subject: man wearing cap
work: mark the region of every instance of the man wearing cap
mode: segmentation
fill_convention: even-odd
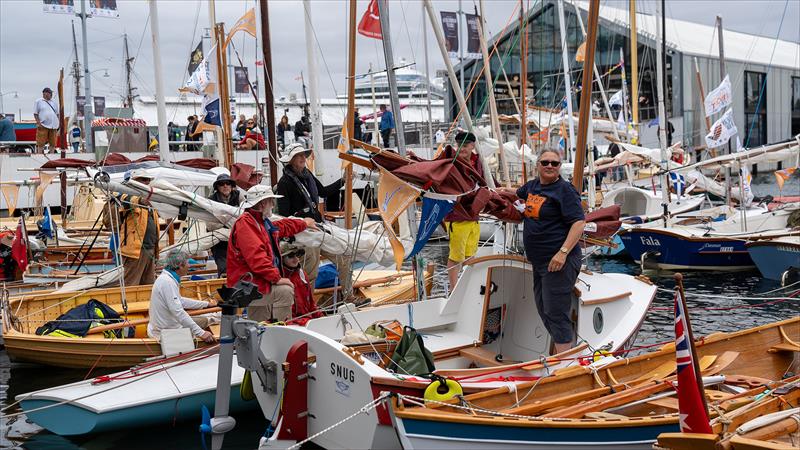
[[[213,185],[214,191],[209,199],[232,206],[238,207],[241,202],[240,197],[240,193],[236,187],[235,183],[228,174],[220,174],[217,178]],[[222,276],[226,273],[227,261],[227,251],[228,243],[224,241],[216,244],[211,248],[212,254],[216,263],[218,276]]]
[[[317,229],[314,220],[310,218],[300,219],[287,218],[273,222],[269,219],[275,200],[283,197],[273,193],[271,188],[263,185],[256,185],[248,190],[242,205],[245,211],[236,221],[231,229],[227,254],[227,286],[232,287],[241,279],[250,277],[264,297],[251,303],[248,308],[248,317],[253,320],[260,321],[274,320],[285,321],[291,318],[292,308],[294,301],[294,286],[291,281],[283,275],[279,239],[291,237],[307,228]]]
[[[36,138],[36,146],[37,152],[43,152],[45,144],[49,144],[50,151],[55,153],[56,149],[57,130],[61,127],[58,112],[58,107],[52,100],[52,91],[48,86],[42,90],[42,98],[35,101],[33,114],[37,125]]]
[[[458,279],[460,267],[465,260],[475,255],[477,251],[480,232],[479,220],[479,212],[473,212],[469,204],[470,200],[469,196],[462,196],[444,220],[449,236],[448,276],[451,290],[455,285]],[[445,157],[452,158],[459,165],[468,167],[462,174],[467,177],[478,186],[487,186],[483,176],[483,171],[479,156],[475,151],[476,136],[468,132],[459,132],[455,137],[456,148],[448,145],[445,149]]]
[[[111,232],[116,232],[115,226],[119,226],[119,252],[121,256],[124,269],[124,282],[126,286],[132,286],[153,284],[155,277],[155,268],[159,253],[159,220],[157,211],[151,205],[148,198],[120,193],[112,203],[112,211],[118,210],[116,223],[112,223],[108,214],[108,209],[104,211],[103,223]],[[134,170],[128,179],[147,185],[152,181],[152,176],[141,170]]]
[[[287,217],[292,216],[312,219],[316,222],[323,222],[324,200],[327,196],[339,191],[343,183],[341,179],[326,187],[319,181],[307,167],[307,159],[311,154],[311,150],[305,149],[300,143],[294,143],[286,147],[287,153],[279,159],[285,166],[284,172],[277,184],[276,193],[283,197],[277,200],[278,214]],[[320,256],[319,248],[307,248],[303,265],[311,282],[316,280]]]

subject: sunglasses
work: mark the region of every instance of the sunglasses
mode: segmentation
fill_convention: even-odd
[[[283,256],[287,258],[293,258],[295,257],[300,258],[304,256],[305,255],[305,251],[301,249],[290,253],[284,254]]]
[[[546,160],[542,160],[538,162],[544,167],[550,166],[552,167],[556,167],[560,166],[561,162],[559,161]]]

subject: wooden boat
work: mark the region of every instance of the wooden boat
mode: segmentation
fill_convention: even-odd
[[[712,434],[690,433],[662,433],[652,448],[659,450],[783,450],[797,449],[797,434],[800,430],[800,408],[794,407],[796,401],[789,403],[791,399],[795,399],[800,388],[800,380],[795,379],[781,382],[774,390],[775,395],[766,395],[725,415],[724,420],[720,417],[711,420]]]
[[[81,339],[36,335],[35,330],[40,326],[90,299],[96,299],[110,306],[121,314],[123,310],[120,289],[116,287],[66,293],[32,291],[4,302],[2,328],[6,349],[11,357],[20,360],[55,366],[85,368],[92,367],[115,368],[127,368],[140,363],[144,360],[161,354],[161,348],[157,341],[147,337],[146,324],[152,285],[125,287],[129,320],[142,322],[136,328],[136,337],[125,339],[105,339],[102,334],[93,334]],[[374,271],[364,270],[360,276],[356,291],[358,297],[372,300],[367,306],[378,306],[414,300],[414,285],[409,273],[389,271]],[[183,281],[181,287],[184,296],[201,300],[217,298],[216,289],[222,286],[226,279]],[[428,268],[426,285],[430,288],[432,281],[432,267]],[[322,297],[324,293],[315,293],[315,297]]]
[[[501,388],[443,402],[423,404],[424,399],[401,397],[392,406],[393,419],[404,448],[549,448],[565,449],[584,448],[601,449],[636,448],[649,449],[659,434],[678,430],[678,408],[671,382],[676,369],[674,344],[667,344],[658,351],[620,360],[595,368],[576,366],[556,371],[550,376],[509,388]],[[699,340],[696,346],[709,404],[715,405],[712,414],[722,413],[726,415],[764,393],[766,387],[775,387],[785,374],[798,372],[797,354],[800,350],[800,316],[790,319],[732,333],[716,333]],[[800,390],[794,390],[789,401],[794,404],[800,397]]]
[[[776,280],[782,280],[786,272],[792,268],[796,271],[800,271],[800,235],[786,237],[752,242],[746,244],[747,251],[764,278]]]

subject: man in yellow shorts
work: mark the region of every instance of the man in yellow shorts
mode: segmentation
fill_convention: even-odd
[[[472,212],[470,207],[466,203],[470,201],[469,196],[461,196],[453,209],[445,218],[444,222],[449,235],[448,277],[451,291],[457,282],[462,263],[477,253],[480,230],[478,221],[480,212]],[[487,186],[482,176],[483,172],[479,156],[475,150],[476,139],[473,133],[461,132],[455,136],[456,148],[447,146],[444,152],[450,152],[450,156],[456,159],[455,163],[461,166],[468,166],[474,170],[460,170],[463,174],[480,186]]]

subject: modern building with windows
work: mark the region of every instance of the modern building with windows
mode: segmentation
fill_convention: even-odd
[[[735,120],[743,146],[750,147],[787,140],[800,133],[800,44],[768,37],[723,30],[725,67],[732,84]],[[517,113],[512,96],[519,97],[520,61],[520,41],[527,35],[527,98],[530,106],[560,110],[564,103],[565,91],[557,0],[535,1],[527,12],[527,33],[520,33],[519,19],[511,20],[515,24],[489,42],[490,52],[496,43],[497,49],[490,61],[499,111],[502,115]],[[697,73],[706,94],[720,84],[719,38],[713,17],[707,17],[704,24],[666,18],[666,113],[675,130],[673,141],[682,139],[685,146],[704,146],[704,137],[708,131]],[[630,19],[629,10],[610,6],[601,4],[595,61],[609,98],[622,87],[623,73],[618,65],[622,60],[626,77],[626,92],[631,93]],[[638,47],[639,119],[642,146],[658,146],[657,129],[653,119],[657,117],[656,64],[656,14],[654,2],[638,2],[636,18]],[[575,10],[579,11],[584,26],[587,22],[588,1],[565,1],[565,31],[573,86],[580,85],[583,63],[575,61],[575,55],[584,38]],[[487,94],[482,72],[483,60],[470,60],[463,63],[466,93],[476,83],[467,105],[474,117],[488,114]],[[446,100],[451,105],[456,104],[452,89],[448,82]],[[595,84],[592,100],[599,104],[600,94]],[[580,92],[573,97],[573,107],[577,114]],[[453,117],[459,108],[445,108]],[[775,34],[776,30],[765,27],[764,34]],[[457,73],[463,65],[456,65]]]

